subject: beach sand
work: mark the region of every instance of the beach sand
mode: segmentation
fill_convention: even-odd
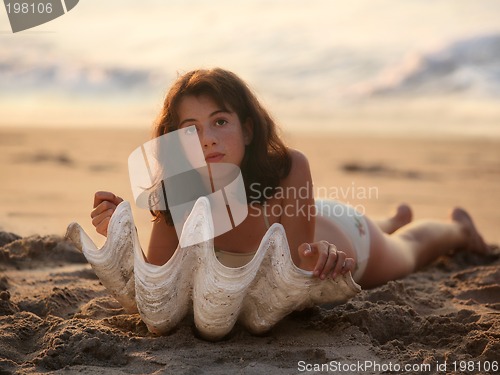
[[[69,222],[78,221],[100,246],[105,239],[94,232],[90,217],[94,191],[109,190],[131,201],[126,160],[130,152],[149,138],[148,132],[137,130],[0,129],[0,232],[0,373],[31,373],[144,374],[161,373],[190,374],[205,373],[284,374],[299,373],[303,365],[365,365],[365,361],[377,365],[429,365],[421,369],[393,373],[495,373],[492,366],[500,357],[500,253],[499,214],[500,192],[500,144],[499,140],[452,138],[443,139],[367,137],[332,134],[318,136],[286,135],[290,145],[303,151],[309,158],[318,197],[344,200],[373,217],[382,217],[390,213],[399,202],[407,202],[413,207],[415,219],[430,217],[444,220],[454,204],[469,210],[494,253],[488,256],[464,253],[441,257],[431,265],[406,278],[360,294],[345,304],[337,307],[322,306],[291,314],[264,336],[253,336],[238,325],[224,341],[211,343],[198,338],[189,317],[171,334],[159,337],[150,334],[137,315],[127,315],[120,306],[105,290],[81,254],[62,237]],[[150,215],[146,211],[133,208],[142,246],[147,247]],[[350,367],[355,370],[341,373],[392,373],[386,369]],[[468,360],[469,369],[459,369]]]

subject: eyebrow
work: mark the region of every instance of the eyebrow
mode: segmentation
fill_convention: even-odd
[[[228,113],[229,115],[230,111],[220,109],[213,112],[208,116],[211,117],[212,117],[218,114],[223,113]],[[179,128],[182,127],[183,124],[190,122],[195,122],[196,120],[197,119],[193,119],[189,118],[191,119],[186,119],[182,121],[179,125]]]

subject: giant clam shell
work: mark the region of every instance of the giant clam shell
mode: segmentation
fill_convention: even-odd
[[[209,200],[203,197],[198,199],[183,228],[180,243],[184,243],[183,236],[190,236],[190,243],[200,243],[186,247],[178,247],[171,259],[161,267],[146,262],[138,239],[129,203],[125,201],[118,205],[109,223],[107,240],[100,250],[77,223],[71,223],[68,227],[67,235],[83,253],[103,284],[128,312],[138,312],[150,331],[159,334],[169,333],[188,313],[193,312],[196,328],[204,338],[212,340],[220,339],[230,332],[237,320],[253,333],[264,333],[292,311],[324,303],[343,303],[361,290],[349,274],[332,279],[321,280],[312,277],[312,273],[296,267],[292,261],[284,229],[280,224],[273,224],[264,236],[254,258],[244,266],[237,268],[229,268],[221,264],[214,255],[213,240],[198,242],[205,238],[212,238],[213,230]]]

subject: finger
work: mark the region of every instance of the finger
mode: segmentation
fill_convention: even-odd
[[[93,218],[92,220],[92,224],[97,228],[101,223],[102,222],[107,219],[109,220],[111,217],[114,211],[112,210],[106,210]]]
[[[97,226],[96,227],[96,231],[100,234],[104,236],[107,236],[107,231],[109,224],[110,219],[111,218],[107,217]]]
[[[114,203],[107,201],[103,201],[105,202],[101,202],[95,209],[91,211],[91,218],[94,218],[106,212],[107,211],[111,210],[111,214],[116,209],[116,205]]]
[[[104,206],[100,205],[99,205],[91,211],[91,215],[90,215],[92,219],[94,219],[96,218],[104,212],[109,209]]]
[[[341,274],[345,275],[346,274],[349,272],[353,272],[355,269],[355,260],[352,258],[346,258],[344,266],[342,269]]]
[[[336,263],[337,257],[337,253],[336,248],[333,244],[329,244],[328,249],[328,257],[320,277],[321,279],[325,279],[327,276],[333,269]]]
[[[115,196],[115,198],[113,202],[114,203],[117,205],[121,204],[120,203],[124,201],[124,199],[118,196]]]
[[[332,273],[332,279],[335,279],[337,276],[341,271],[344,266],[346,258],[346,254],[344,252],[340,251],[338,253],[337,251],[337,256],[336,263],[334,269]]]
[[[94,201],[93,208],[96,208],[101,202],[105,201],[109,201],[114,202],[116,198],[120,198],[114,194],[110,192],[104,191],[99,191],[95,193],[94,197]]]
[[[313,273],[314,276],[319,277],[321,273],[324,268],[328,258],[328,246],[329,244],[325,242],[318,242],[320,243],[316,243],[312,244],[311,249],[312,247],[312,252],[316,252],[318,255],[318,260],[315,266]]]
[[[303,255],[304,256],[309,256],[313,253],[312,252],[311,246],[307,243],[302,243],[298,248],[299,254]]]

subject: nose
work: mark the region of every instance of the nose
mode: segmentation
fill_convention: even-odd
[[[209,127],[205,127],[199,134],[200,142],[203,147],[204,148],[208,148],[217,144],[217,138],[215,132]]]

